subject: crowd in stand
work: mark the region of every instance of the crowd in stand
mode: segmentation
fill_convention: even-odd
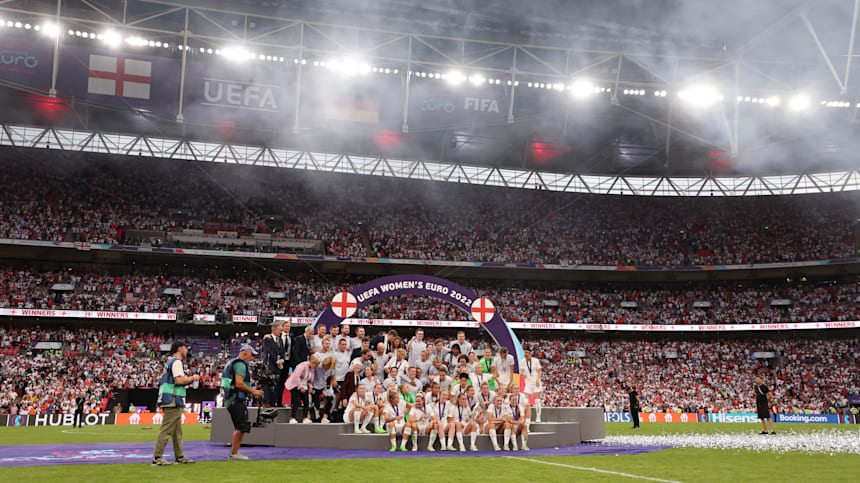
[[[160,335],[130,331],[112,331],[92,329],[16,329],[0,327],[0,412],[28,414],[67,413],[74,411],[76,397],[85,398],[86,411],[104,411],[111,392],[122,389],[158,387],[158,381],[165,368],[158,345],[172,342],[169,338]],[[217,375],[223,360],[223,356],[199,354],[189,360],[187,366],[191,373],[202,374],[200,387],[215,388],[219,381]],[[38,342],[57,342],[61,348],[36,349]]]
[[[582,337],[526,338],[523,343],[543,365],[543,406],[583,406],[602,407],[607,411],[626,411],[626,387],[635,387],[641,395],[645,412],[697,412],[754,412],[754,378],[761,375],[774,392],[773,404],[779,412],[809,411],[823,413],[847,407],[847,395],[860,393],[860,340],[853,338],[793,338],[726,340],[606,340]],[[165,365],[158,345],[172,341],[168,335],[83,328],[35,329],[0,328],[0,413],[36,414],[73,411],[75,397],[85,397],[88,411],[103,411],[112,390],[156,387]],[[226,340],[222,354],[192,353],[186,363],[186,373],[202,375],[200,387],[217,388],[221,369],[238,345],[249,342],[260,348],[262,335],[237,334]],[[454,344],[476,353],[475,361],[484,356],[484,348],[496,349],[485,339],[466,339],[466,345],[453,338],[440,338],[444,342],[439,367],[446,366],[455,377],[460,371],[450,356]],[[391,338],[391,350],[408,345],[412,337]],[[36,349],[36,342],[60,342],[60,349]],[[756,352],[772,352],[772,358],[753,358]],[[361,343],[348,340],[349,353]],[[417,379],[439,373],[437,367]],[[422,368],[407,355],[403,361]],[[433,341],[428,337],[428,351],[435,351]],[[327,334],[323,337],[332,341],[340,337]],[[344,372],[338,364],[331,374]],[[470,376],[480,376],[480,371],[470,371]],[[434,364],[435,354],[426,364]]]
[[[129,242],[128,230],[178,231],[193,227],[215,235],[219,229],[249,236],[256,232],[274,233],[278,237],[324,240],[326,254],[435,260],[614,265],[674,265],[735,264],[847,258],[857,256],[855,229],[860,203],[856,194],[809,195],[790,197],[680,199],[595,196],[334,175],[183,162],[74,159],[0,159],[0,183],[10,188],[0,192],[0,238],[106,243]],[[163,245],[182,245],[161,235],[152,236]]]
[[[674,289],[624,285],[585,285],[551,289],[518,287],[516,283],[497,284],[484,281],[468,285],[481,295],[490,298],[509,322],[549,323],[720,324],[842,321],[860,319],[858,284],[823,285],[807,283],[781,284],[709,284],[693,288],[686,286]],[[314,317],[329,304],[333,295],[354,285],[337,282],[239,279],[226,276],[158,276],[139,273],[126,275],[84,272],[37,272],[27,269],[0,268],[0,307],[46,309],[256,315],[275,315]],[[468,320],[468,315],[452,305],[428,298],[407,296],[388,299],[360,310],[355,317],[430,320]],[[72,284],[74,289],[52,290],[55,283]],[[789,305],[772,305],[773,300],[790,300]],[[180,294],[165,293],[164,289],[179,289]],[[268,298],[271,292],[284,297]]]

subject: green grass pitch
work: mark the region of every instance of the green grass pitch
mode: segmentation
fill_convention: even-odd
[[[650,481],[644,478],[687,482],[700,481],[726,482],[741,481],[860,481],[860,455],[852,454],[757,453],[749,451],[689,448],[675,448],[652,453],[628,456],[535,457],[526,459],[555,463],[550,465],[503,457],[425,458],[410,460],[369,459],[365,460],[299,460],[235,462],[202,462],[191,465],[154,468],[146,464],[117,464],[8,468],[0,469],[0,478],[6,481],[171,481],[250,481],[261,482],[294,480],[307,482],[356,481],[383,482],[395,480],[413,482],[484,481],[539,482],[590,481]],[[0,428],[0,445],[11,445],[102,442],[154,441],[158,427],[149,430],[128,426],[104,426],[79,429],[44,427],[16,428]],[[749,433],[752,438],[760,428],[758,424],[668,423],[643,423],[642,429],[634,433],[627,423],[607,423],[607,434]],[[208,439],[208,432],[202,425],[184,427],[185,440]],[[822,425],[796,424],[779,424],[777,430],[803,432],[822,429]],[[839,429],[860,430],[860,425],[846,426],[840,424]],[[590,469],[604,470],[613,473],[602,473]]]

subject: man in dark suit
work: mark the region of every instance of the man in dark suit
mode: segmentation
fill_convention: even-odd
[[[282,334],[282,322],[276,322],[272,324],[272,332],[263,337],[263,360],[267,368],[270,375],[274,376],[276,380],[280,380],[282,369],[288,369],[287,360],[285,353],[284,341],[281,336]],[[283,392],[283,386],[276,388],[277,384],[263,386],[264,392],[264,407],[280,406]]]
[[[371,339],[369,346],[372,350],[376,349],[378,343],[382,342],[385,343],[385,353],[389,353],[396,350],[398,348],[394,346],[394,342],[398,335],[397,330],[391,329],[386,333],[381,333]]]
[[[314,336],[314,331],[312,326],[307,326],[303,335],[296,337],[293,344],[291,360],[294,365],[296,365],[309,359],[310,355],[310,342]]]
[[[291,370],[293,370],[298,363],[304,361],[297,361],[292,357],[293,347],[295,344],[295,338],[290,334],[291,324],[288,320],[282,323],[282,330],[281,334],[282,344],[284,348],[285,362],[280,374],[278,386],[281,396],[279,399],[279,407],[282,403],[283,391],[288,377]]]
[[[344,410],[349,400],[349,399],[356,390],[363,376],[362,371],[362,364],[358,361],[354,361],[351,371],[347,373],[342,384],[341,390],[337,397],[337,401],[335,407],[339,410]]]
[[[351,356],[351,360],[361,357],[363,349],[367,349],[370,350],[370,338],[365,336],[361,342],[361,346],[353,350]]]

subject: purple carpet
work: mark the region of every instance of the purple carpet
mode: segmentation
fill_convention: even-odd
[[[254,460],[323,459],[384,458],[436,458],[459,457],[485,457],[515,455],[525,456],[631,455],[663,450],[670,446],[608,445],[598,443],[554,448],[535,448],[530,451],[504,452],[487,451],[469,452],[393,452],[374,450],[348,450],[304,448],[243,447],[241,453]],[[63,465],[124,463],[148,463],[152,460],[153,443],[101,443],[34,445],[0,445],[0,467]],[[224,445],[207,441],[189,441],[184,443],[185,455],[197,461],[225,461],[229,451]],[[169,443],[165,458],[172,461],[172,447]]]

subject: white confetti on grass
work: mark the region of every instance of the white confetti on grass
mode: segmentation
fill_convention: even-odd
[[[607,444],[656,445],[668,445],[678,447],[688,447],[718,449],[742,449],[757,452],[794,452],[835,454],[839,453],[860,454],[860,430],[821,429],[807,432],[780,432],[775,435],[764,435],[755,433],[745,434],[734,433],[696,434],[625,435],[608,436],[600,442]]]

